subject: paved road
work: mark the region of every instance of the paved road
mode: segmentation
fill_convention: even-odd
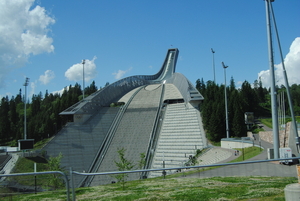
[[[10,174],[17,161],[19,157],[20,156],[16,153],[11,153],[12,158],[7,162],[3,169],[3,174]],[[4,181],[6,179],[5,177],[1,177],[0,180],[0,182]]]
[[[292,166],[278,164],[280,162],[266,162],[262,163],[256,163],[236,165],[230,165],[210,170],[204,171],[200,173],[196,173],[191,175],[187,175],[186,177],[198,177],[202,178],[222,176],[274,176],[293,177],[297,177],[296,165],[290,165]],[[265,160],[267,159],[267,148],[273,148],[273,145],[265,141],[261,141],[261,146],[265,149],[262,153],[246,161],[250,161]],[[234,150],[232,150],[232,155],[226,159],[218,162],[215,164],[227,163],[238,157],[234,155]],[[255,144],[259,145],[258,137],[256,136]],[[214,157],[213,151],[211,157]],[[222,148],[218,148],[218,150],[222,150]]]
[[[272,128],[268,127],[260,122],[261,121],[256,121],[256,123],[258,126],[263,128],[265,132],[266,131],[272,131]]]

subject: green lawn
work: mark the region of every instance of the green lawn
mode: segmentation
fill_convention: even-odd
[[[260,122],[270,128],[272,128],[272,118],[269,118],[265,119],[259,119]],[[296,121],[299,122],[300,122],[300,116],[296,116]],[[286,122],[290,122],[291,120],[291,118],[286,118]]]
[[[239,157],[235,159],[232,161],[230,161],[231,163],[236,162],[242,162],[244,160],[250,159],[259,154],[263,151],[261,148],[254,146],[253,147],[249,147],[242,149],[236,149],[240,151],[239,153]]]
[[[47,171],[47,161],[43,158],[39,157],[27,158],[21,157],[17,162],[13,170],[13,173],[19,173],[34,172],[34,164],[36,161],[37,165],[37,172]],[[23,185],[28,185],[33,186],[35,181],[34,178],[34,176],[22,176],[18,177],[10,177],[10,180],[13,180]],[[39,181],[40,184],[45,182],[48,180],[49,176],[50,175],[41,175],[37,176],[37,178],[40,182]]]
[[[284,189],[286,185],[297,182],[297,178],[277,177],[217,177],[204,179],[180,177],[182,178],[160,179],[150,179],[127,182],[125,191],[122,189],[122,185],[118,183],[114,184],[91,187],[80,188],[76,189],[76,200],[87,201],[95,200],[112,201],[119,201],[144,200],[148,201],[153,200],[191,200],[195,201],[199,200],[203,201],[222,200],[248,200],[263,201],[284,200]],[[61,191],[54,194],[51,192],[46,192],[35,194],[31,194],[19,196],[14,196],[12,200],[18,200],[22,201],[29,200],[35,201],[42,200],[66,200],[66,195],[65,191]]]
[[[191,178],[183,177],[183,175],[195,173],[200,170],[195,170],[166,176],[166,180],[161,177],[152,179],[140,180],[127,182],[123,191],[122,184],[118,183],[93,187],[76,188],[76,200],[81,200],[85,201],[92,200],[114,200],[118,201],[129,200],[198,200],[204,201],[215,200],[254,200],[259,201],[284,200],[284,189],[287,184],[297,183],[297,178],[277,177],[218,177],[201,179],[197,178]],[[66,193],[65,189],[55,191],[43,192],[35,194],[26,194],[10,196],[5,200],[62,200],[66,200]],[[44,160],[40,158],[30,158],[32,159],[21,158],[16,165],[15,172],[33,172],[33,162],[38,162],[38,171],[44,171],[47,167]],[[240,157],[230,162],[239,162],[243,160],[242,150],[244,152],[244,161],[261,153],[261,149],[257,147],[249,147],[244,150],[240,149]],[[17,177],[20,183],[28,185],[33,185],[33,177]],[[47,184],[47,177],[41,177],[38,181],[44,188]]]
[[[272,119],[260,119],[259,121],[263,124],[270,128],[272,128]]]

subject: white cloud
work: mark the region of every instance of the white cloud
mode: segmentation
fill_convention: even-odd
[[[53,41],[52,38],[49,38],[45,35],[36,34],[32,33],[28,30],[27,29],[26,33],[22,33],[21,37],[23,42],[24,49],[24,53],[27,55],[31,54],[36,55],[45,52],[52,52],[54,51],[54,47],[55,46],[51,45]]]
[[[68,80],[73,81],[78,81],[83,80],[83,64],[81,63],[77,63],[72,66],[65,72],[65,76]],[[84,69],[84,77],[85,81],[88,81],[96,77],[97,73],[95,61],[97,58],[95,55],[94,58],[91,60],[85,60]]]
[[[31,97],[35,94],[36,84],[36,80],[35,82],[31,82],[30,85],[30,89],[29,93],[27,97],[28,98],[31,100]]]
[[[117,80],[122,78],[125,74],[132,70],[132,67],[130,67],[130,68],[124,71],[122,70],[118,70],[118,72],[115,72],[111,74],[114,75],[115,79],[117,79]]]
[[[62,95],[65,90],[69,91],[67,90],[69,90],[69,86],[64,87],[63,89],[56,91],[50,92],[53,94],[57,94]]]
[[[40,75],[39,80],[41,83],[45,85],[49,83],[55,76],[54,72],[52,70],[48,70],[46,71],[45,71],[44,75]]]
[[[55,20],[47,14],[46,10],[38,5],[34,6],[35,0],[20,0],[16,1],[8,0],[1,0],[0,3],[0,70],[0,88],[4,87],[5,83],[5,79],[10,71],[14,68],[24,65],[27,60],[31,55],[35,55],[47,52],[54,52],[54,46],[52,45],[53,39],[46,35],[50,31],[49,26],[55,23]]]
[[[289,85],[296,84],[300,84],[300,37],[297,37],[292,43],[290,47],[289,53],[286,56],[284,60],[285,68],[287,74]],[[285,85],[282,63],[275,65],[275,75],[276,85],[281,86],[281,85]],[[258,74],[258,80],[260,79],[262,82],[263,86],[268,88],[271,86],[270,81],[270,71],[268,70],[264,70],[259,73]]]

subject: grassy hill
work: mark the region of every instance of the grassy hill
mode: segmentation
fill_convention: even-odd
[[[297,182],[296,178],[276,177],[218,177],[202,179],[196,178],[179,177],[163,179],[161,178],[133,181],[127,182],[125,190],[120,183],[100,186],[80,188],[76,189],[76,200],[86,201],[95,200],[109,201],[113,200],[117,201],[132,200],[191,200],[195,201],[199,200],[203,201],[216,200],[250,200],[263,201],[284,200],[284,187],[288,184]],[[13,196],[11,200],[31,200],[35,201],[48,200],[66,200],[66,193],[64,189],[60,191],[52,192],[47,192],[17,196]]]
[[[92,200],[123,200],[198,200],[204,201],[207,200],[265,200],[284,200],[284,189],[286,185],[293,183],[297,183],[296,177],[228,177],[198,178],[188,178],[184,175],[191,174],[197,174],[198,169],[183,173],[179,173],[167,176],[166,179],[160,178],[141,180],[127,182],[124,190],[121,183],[112,184],[92,187],[76,188],[76,200],[81,200],[85,201]],[[61,190],[42,192],[18,195],[14,192],[6,192],[6,195],[9,195],[6,200],[62,200],[66,200],[66,192],[63,187]],[[46,170],[46,165],[45,161],[38,158],[22,158],[16,165],[15,171],[32,172],[34,162],[38,162],[38,171]],[[260,149],[256,147],[245,148],[245,159],[250,158],[260,153]],[[33,185],[33,178],[27,177],[17,181],[23,184]],[[43,176],[38,178],[38,184],[42,184],[47,190],[47,176]],[[242,161],[242,158],[237,158],[234,162]]]

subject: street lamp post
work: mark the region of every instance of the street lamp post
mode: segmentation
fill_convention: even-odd
[[[214,55],[215,51],[211,48],[212,55],[213,61],[213,71],[214,77],[214,81],[216,84],[215,71],[215,66]]]
[[[229,131],[228,116],[228,111],[227,100],[227,96],[226,81],[226,68],[229,66],[225,66],[224,62],[222,62],[222,63],[224,70],[224,76],[225,82],[224,86],[225,98],[225,105],[226,121],[226,137],[229,138]]]
[[[27,122],[26,115],[27,117],[26,112],[26,108],[27,92],[27,87],[29,83],[29,78],[26,77],[25,82],[23,85],[25,88],[24,103],[24,138],[26,141],[27,137],[27,125],[26,127]]]
[[[243,158],[243,162],[244,160],[244,150],[243,137],[242,140],[242,146]]]
[[[84,68],[85,60],[86,59],[82,60],[83,68],[83,100],[85,97],[85,92],[84,94],[85,85],[84,72]]]

